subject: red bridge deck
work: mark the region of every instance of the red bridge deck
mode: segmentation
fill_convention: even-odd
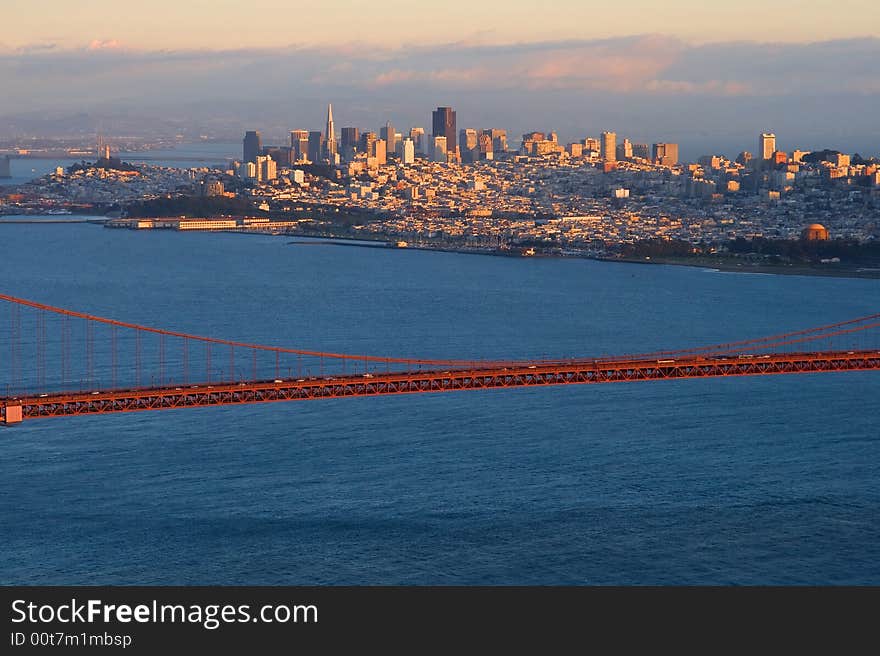
[[[584,360],[556,363],[519,364],[514,366],[369,374],[315,378],[227,383],[54,394],[0,400],[3,423],[13,424],[24,419],[269,402],[520,387],[717,377],[874,370],[880,369],[880,350],[856,350],[707,357],[689,356],[674,359]]]

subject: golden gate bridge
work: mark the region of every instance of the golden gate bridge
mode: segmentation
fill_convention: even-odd
[[[8,425],[39,418],[286,401],[542,386],[719,377],[880,370],[880,313],[798,331],[713,345],[617,356],[525,360],[422,359],[336,353],[264,345],[196,335],[115,320],[2,294],[0,304],[6,305],[6,330],[0,333],[0,423]]]

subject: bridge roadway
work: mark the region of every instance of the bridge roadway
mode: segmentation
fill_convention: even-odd
[[[661,360],[574,360],[566,362],[546,362],[497,365],[478,368],[366,374],[317,378],[202,384],[55,394],[2,399],[3,423],[12,424],[25,419],[283,401],[441,392],[500,388],[717,377],[874,370],[880,369],[880,351],[827,351],[757,355],[698,356]]]

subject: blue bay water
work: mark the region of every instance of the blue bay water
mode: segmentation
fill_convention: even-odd
[[[195,409],[33,421],[0,432],[0,582],[18,584],[449,584],[880,583],[879,373],[866,372],[489,391]],[[880,280],[716,273],[693,268],[615,264],[582,260],[504,258],[412,251],[289,245],[284,237],[117,231],[90,225],[1,225],[1,292],[123,320],[232,339],[324,350],[418,357],[515,357],[611,354],[744,339],[866,315],[880,308]]]

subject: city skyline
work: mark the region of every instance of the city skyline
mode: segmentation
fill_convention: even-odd
[[[513,134],[535,129],[554,130],[567,140],[585,130],[610,128],[644,142],[652,134],[696,149],[681,155],[692,158],[708,150],[732,150],[768,124],[808,149],[835,145],[880,153],[880,130],[874,118],[880,97],[880,83],[874,62],[880,59],[880,38],[787,45],[763,45],[747,42],[695,46],[669,37],[647,35],[625,38],[485,46],[347,49],[342,45],[289,49],[142,51],[122,46],[67,50],[52,48],[0,53],[0,84],[7,91],[0,109],[0,136],[48,133],[70,123],[70,131],[94,130],[98,119],[128,134],[139,134],[155,125],[166,134],[184,133],[235,136],[248,125],[261,124],[266,134],[283,131],[291,122],[320,126],[326,121],[321,105],[330,99],[347,109],[335,119],[338,124],[366,124],[377,114],[397,125],[425,125],[424,106],[454,105],[461,123],[503,125]]]

